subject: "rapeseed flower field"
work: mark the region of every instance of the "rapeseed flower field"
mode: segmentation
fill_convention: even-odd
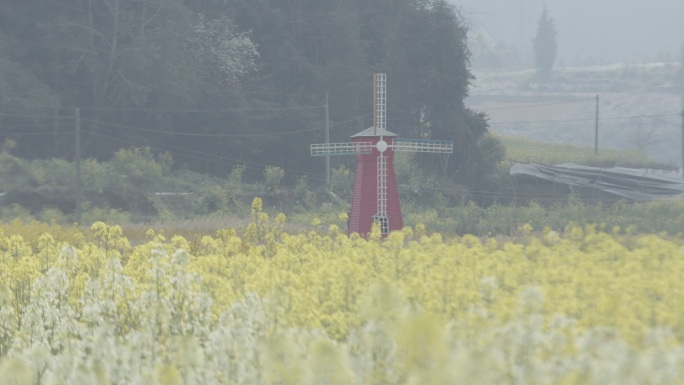
[[[631,234],[629,229],[600,230],[595,226],[570,226],[561,232],[523,227],[516,238],[462,236],[445,239],[439,234],[427,234],[421,225],[390,234],[385,240],[376,231],[367,239],[345,235],[334,225],[325,231],[284,233],[285,216],[269,217],[255,199],[252,223],[242,232],[229,228],[204,237],[196,245],[181,237],[148,232],[146,241],[133,244],[122,235],[121,227],[98,222],[70,243],[57,241],[47,232],[31,243],[18,234],[0,234],[0,384],[462,384],[684,384],[684,240],[663,235]]]

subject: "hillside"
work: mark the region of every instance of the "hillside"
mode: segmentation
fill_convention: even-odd
[[[594,146],[596,107],[596,97],[599,96],[599,152],[603,149],[642,149],[655,161],[677,167],[681,166],[681,98],[676,85],[680,65],[676,63],[654,63],[642,65],[620,65],[556,69],[551,79],[545,83],[536,82],[533,70],[501,73],[474,71],[475,79],[472,84],[470,96],[465,100],[468,107],[487,113],[492,130],[502,135],[522,136],[544,142]]]
[[[599,154],[595,156],[593,146],[543,142],[519,136],[504,135],[496,133],[495,137],[501,142],[506,150],[506,159],[501,163],[507,172],[511,162],[536,163],[550,165],[566,163],[575,163],[588,166],[603,167],[612,167],[617,166],[635,168],[661,168],[665,165],[652,161],[643,150],[633,149],[602,149]]]

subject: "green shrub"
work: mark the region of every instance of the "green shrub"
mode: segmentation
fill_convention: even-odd
[[[399,153],[395,153],[393,163],[398,186],[400,186],[400,197],[403,204],[410,204],[415,203],[421,194],[423,187],[426,183],[424,181],[417,163],[415,159],[415,153],[401,152]]]
[[[64,214],[59,208],[49,206],[45,207],[38,213],[37,218],[39,220],[46,223],[65,224],[69,222],[67,218]]]
[[[169,155],[160,155],[156,159],[150,148],[120,149],[108,164],[98,165],[96,161],[86,162],[86,176],[92,184],[84,182],[86,192],[95,195],[101,195],[103,201],[93,200],[96,205],[102,207],[109,205],[117,209],[147,216],[157,214],[153,200],[154,194],[164,189],[165,185],[165,176],[169,174],[172,161]]]
[[[524,225],[528,225],[537,230],[548,228],[561,231],[571,224],[583,226],[590,224],[600,225],[610,229],[615,228],[625,229],[629,228],[638,233],[664,233],[675,235],[684,232],[684,202],[677,200],[665,200],[637,203],[629,203],[622,201],[608,205],[603,203],[591,204],[583,202],[575,197],[547,208],[533,202],[527,205],[520,206],[495,204],[487,207],[480,206],[473,202],[440,210],[405,210],[405,225],[414,226],[421,222],[428,230],[442,233],[446,235],[461,234],[473,234],[478,236],[507,235],[517,235],[517,229]]]
[[[129,213],[115,208],[105,207],[95,207],[91,206],[90,202],[85,202],[83,205],[83,210],[81,216],[81,224],[84,226],[88,226],[93,223],[98,222],[103,222],[111,224],[117,224],[130,222],[133,216]]]
[[[202,213],[210,213],[226,211],[228,207],[228,197],[225,190],[219,186],[211,186],[202,190],[202,192],[200,196],[201,208]]]
[[[344,199],[351,199],[354,186],[354,176],[352,172],[343,165],[341,165],[337,168],[333,168],[331,171],[331,190],[341,198]]]
[[[38,184],[36,177],[32,174],[31,170],[26,161],[12,155],[10,151],[14,146],[12,141],[6,141],[0,153],[0,192],[6,193],[11,191],[24,190],[34,187]]]
[[[264,182],[265,194],[268,196],[275,196],[279,191],[280,185],[285,174],[283,169],[279,167],[275,166],[266,166],[264,173]]]
[[[304,209],[310,209],[316,206],[316,196],[310,190],[308,177],[305,175],[298,179],[294,189],[294,193],[295,205]]]
[[[0,208],[0,218],[3,222],[7,222],[15,220],[25,223],[29,222],[35,218],[29,210],[16,203],[13,203],[9,205]]]

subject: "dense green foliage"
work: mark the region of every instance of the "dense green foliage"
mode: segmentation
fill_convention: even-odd
[[[488,138],[485,117],[463,107],[471,78],[465,26],[458,10],[443,0],[293,0],[203,0],[84,0],[73,4],[42,0],[27,2],[0,0],[0,137],[17,141],[16,157],[73,159],[76,107],[79,111],[83,157],[109,161],[121,148],[149,146],[153,153],[172,152],[177,167],[225,177],[235,165],[246,165],[245,179],[258,180],[268,164],[285,170],[283,182],[293,186],[302,175],[309,175],[312,184],[321,185],[324,163],[310,161],[308,144],[323,141],[324,96],[329,93],[331,141],[343,141],[372,124],[372,72],[388,73],[388,129],[404,136],[453,140],[457,146],[450,158],[428,157],[420,160],[424,170],[474,184],[498,159]]]
[[[112,219],[130,219],[161,218],[165,216],[181,217],[202,215],[219,210],[226,203],[216,203],[225,200],[226,193],[221,187],[218,199],[215,190],[220,183],[209,177],[187,172],[177,176],[170,174],[173,161],[168,152],[154,155],[149,148],[138,148],[129,150],[123,149],[116,152],[110,161],[102,162],[90,158],[81,165],[81,177],[83,184],[84,207],[89,214],[83,218],[86,222],[104,217]],[[0,154],[0,190],[4,192],[2,199],[2,219],[32,216],[45,220],[55,219],[65,220],[64,213],[71,214],[75,205],[75,168],[73,163],[58,159],[46,160],[27,160],[16,157],[10,152],[11,141]]]
[[[110,161],[86,160],[81,167],[84,201],[82,223],[86,225],[94,221],[133,222],[200,220],[203,228],[213,228],[219,223],[238,221],[248,215],[250,202],[256,196],[263,197],[268,210],[285,212],[299,228],[308,227],[316,217],[326,224],[341,224],[338,215],[349,210],[353,185],[353,172],[342,165],[332,170],[331,186],[333,194],[311,188],[312,182],[307,176],[302,177],[292,186],[283,185],[285,170],[276,166],[267,166],[257,180],[245,181],[246,166],[235,166],[225,179],[189,171],[173,172],[174,160],[170,153],[155,154],[148,148],[120,149]],[[510,233],[524,223],[532,223],[537,229],[545,226],[562,227],[568,219],[623,226],[628,222],[637,223],[640,231],[660,231],[677,232],[684,224],[678,205],[672,202],[667,219],[653,221],[649,210],[662,204],[629,205],[632,211],[624,210],[625,205],[596,205],[593,200],[585,204],[574,196],[568,204],[565,192],[555,196],[518,196],[508,175],[509,160],[499,163],[491,187],[471,188],[456,184],[446,185],[424,175],[419,168],[414,154],[400,153],[395,158],[395,169],[406,222],[412,225],[423,223],[431,230],[446,233]],[[37,219],[65,224],[74,221],[73,210],[75,203],[75,168],[73,163],[59,159],[43,160],[25,160],[14,155],[14,142],[7,141],[0,152],[0,204],[0,221]],[[597,158],[590,154],[590,149],[564,145],[540,145],[527,139],[501,138],[509,158],[519,161],[551,164],[569,162],[589,163],[593,160],[602,162],[599,166],[614,165],[648,167],[649,163],[641,151],[607,151]],[[512,207],[501,206],[515,203],[522,205]],[[617,213],[630,213],[619,218]]]
[[[492,236],[496,235],[517,236],[521,226],[528,224],[538,231],[547,228],[561,231],[570,223],[582,225],[587,224],[595,224],[607,231],[620,229],[635,233],[664,233],[679,237],[684,227],[684,204],[679,201],[666,200],[638,203],[630,203],[623,201],[606,203],[584,202],[572,196],[566,201],[549,205],[543,201],[522,205],[505,205],[495,204],[484,208],[472,202],[464,205],[435,209],[415,211],[407,213],[405,221],[407,225],[414,226],[419,223],[423,223],[429,231],[439,231],[445,234],[472,234],[480,236]]]

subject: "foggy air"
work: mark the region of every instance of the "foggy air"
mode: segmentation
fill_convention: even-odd
[[[70,384],[119,385],[330,384],[681,384],[684,377],[684,37],[684,0],[0,0],[0,385]]]
[[[684,47],[684,27],[681,23],[681,16],[684,12],[684,1],[662,0],[650,2],[615,0],[596,1],[526,0],[507,1],[487,0],[455,0],[469,26],[469,47],[472,53],[472,70],[475,75],[467,105],[488,114],[493,131],[508,135],[517,135],[550,142],[582,145],[606,149],[616,148],[644,150],[655,161],[675,167],[681,167],[681,111],[684,107],[684,76],[681,64]],[[541,79],[535,64],[534,40],[538,33],[539,21],[545,8],[555,29],[555,52],[552,69]],[[537,106],[550,102],[554,104],[547,106]]]

